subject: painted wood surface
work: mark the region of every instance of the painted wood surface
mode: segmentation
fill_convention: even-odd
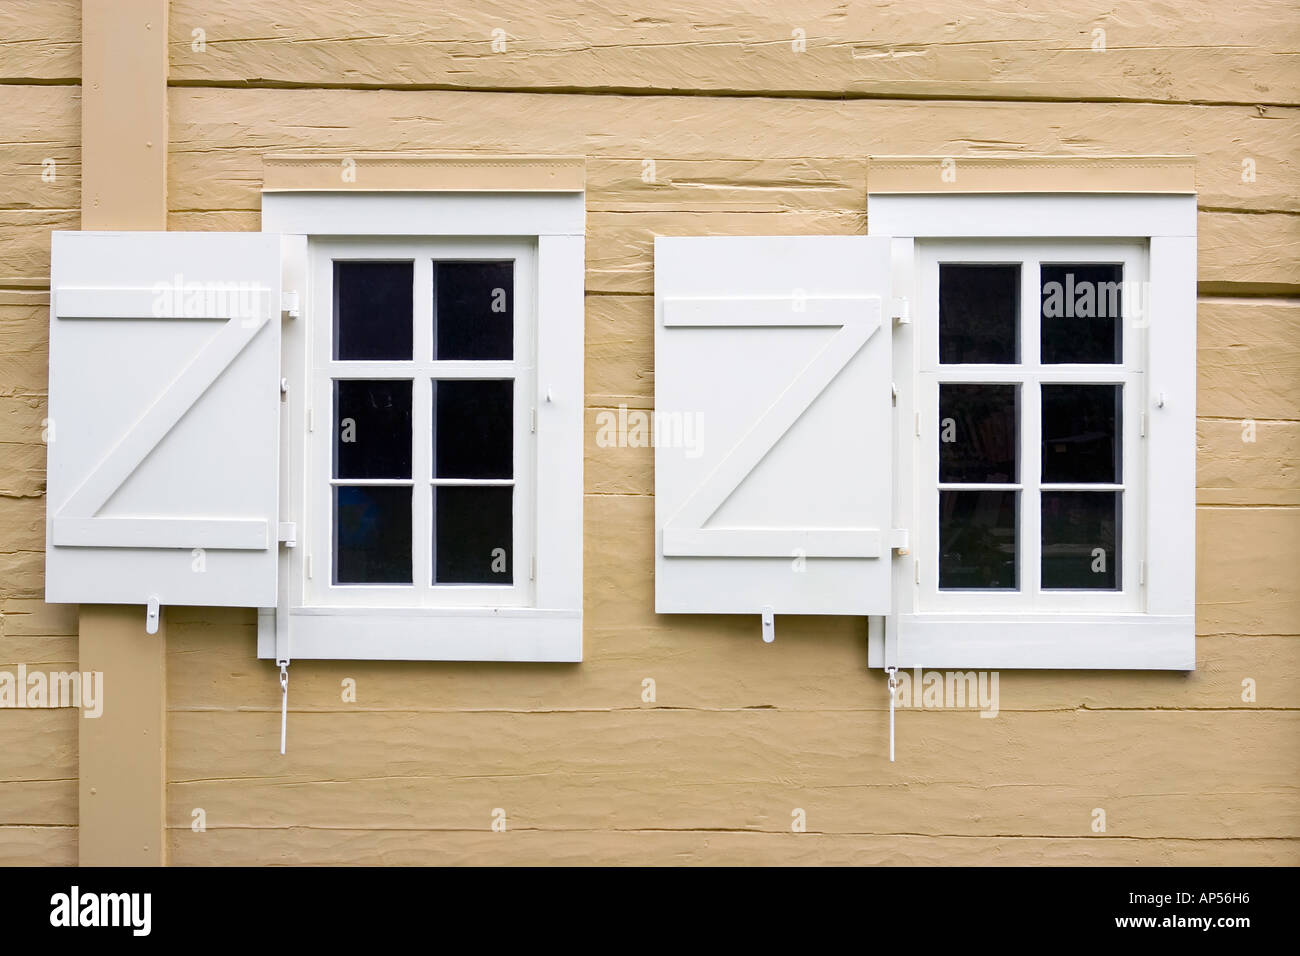
[[[588,156],[585,662],[574,666],[301,662],[293,668],[288,756],[279,758],[276,671],[256,658],[252,612],[181,608],[168,618],[168,851],[172,863],[995,863],[1300,864],[1300,161],[1296,17],[1283,3],[1155,3],[1034,5],[1011,14],[998,2],[837,5],[821,0],[762,8],[735,0],[644,9],[564,1],[443,5],[304,1],[288,11],[250,0],[172,0],[169,228],[257,230],[263,152],[549,152]],[[1184,153],[1196,155],[1200,240],[1198,332],[1198,670],[1194,673],[1001,673],[998,716],[911,708],[899,713],[899,763],[888,762],[884,679],[867,669],[863,620],[782,618],[776,644],[762,645],[757,617],[657,617],[652,610],[653,455],[651,448],[598,443],[599,415],[653,406],[653,235],[864,234],[868,154],[976,155],[999,153]],[[0,12],[0,114],[6,118],[5,162],[0,163],[0,669],[75,666],[76,610],[42,604],[49,232],[81,221],[79,0],[12,0]],[[77,861],[77,713],[0,709],[0,864]],[[808,833],[791,833],[793,809],[806,810]],[[1093,809],[1107,810],[1107,832],[1091,831]],[[491,832],[493,809],[505,810],[507,832]],[[506,50],[492,51],[493,29],[505,30]]]

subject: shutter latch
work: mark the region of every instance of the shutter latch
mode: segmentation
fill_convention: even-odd
[[[890,533],[890,547],[894,553],[900,556],[906,555],[910,553],[909,540],[909,531],[906,529],[892,529]]]
[[[766,643],[772,643],[775,637],[774,620],[774,608],[770,605],[761,607],[762,623],[762,640]]]
[[[299,293],[295,290],[281,292],[281,311],[284,317],[292,319],[299,318],[300,312]]]
[[[278,528],[278,540],[288,548],[294,548],[296,545],[296,522],[280,522]]]
[[[158,596],[151,596],[148,600],[146,614],[146,632],[151,635],[158,633],[160,618],[160,602]]]

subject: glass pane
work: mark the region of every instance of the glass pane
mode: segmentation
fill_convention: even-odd
[[[439,380],[434,382],[434,476],[441,478],[509,478],[513,476],[513,380]]]
[[[942,384],[939,390],[940,421],[939,438],[939,480],[945,482],[1013,483],[1017,481],[1018,385]]]
[[[412,381],[362,380],[336,380],[334,384],[334,476],[338,478],[411,478]]]
[[[1122,289],[1123,267],[1119,264],[1043,264],[1041,268],[1041,361],[1045,364],[1074,363],[1099,364],[1122,364]]]
[[[1019,491],[940,491],[940,543],[939,588],[944,589],[1014,589],[1018,588],[1017,565],[1018,504]]]
[[[1042,491],[1042,588],[1047,589],[1085,589],[1118,590],[1120,586],[1120,554],[1121,492],[1066,492]]]
[[[1019,360],[1019,319],[1020,265],[941,264],[939,268],[939,343],[940,361],[945,364],[966,363],[1016,364]]]
[[[513,582],[512,544],[513,540],[513,487],[435,487],[434,584],[489,584],[508,585]]]
[[[410,486],[377,486],[355,487],[335,487],[334,516],[334,584],[382,583],[389,584],[412,584],[412,515]]]
[[[1041,386],[1042,404],[1042,480],[1046,483],[1121,483],[1122,385],[1051,385],[1045,384]]]
[[[413,358],[413,262],[334,261],[334,359],[339,360],[409,360]]]
[[[513,358],[513,261],[494,262],[434,262],[435,329],[433,358],[439,360],[509,360]]]

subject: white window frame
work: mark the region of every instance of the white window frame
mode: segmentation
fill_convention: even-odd
[[[920,434],[933,440],[917,441],[916,514],[917,608],[922,611],[1082,612],[1141,610],[1141,565],[1146,557],[1141,533],[1145,472],[1140,436],[1144,391],[1140,300],[1132,293],[1146,278],[1146,246],[1138,241],[968,240],[939,239],[916,241],[916,300],[912,313],[915,332],[918,425]],[[941,590],[938,586],[938,560],[921,559],[919,555],[938,555],[939,447],[938,403],[940,383],[1009,383],[1020,387],[1018,445],[1019,481],[1005,484],[1019,491],[1018,538],[1019,590]],[[1115,384],[1124,387],[1120,430],[1122,479],[1115,488],[1123,491],[1120,530],[1120,590],[1048,591],[1041,590],[1041,445],[1041,406],[1038,385],[1055,383]],[[1040,364],[1039,357],[1039,265],[1055,263],[1121,262],[1124,276],[1122,358],[1120,365]],[[938,269],[944,263],[1020,265],[1018,329],[1021,361],[1003,365],[939,364]],[[946,486],[958,490],[1004,487],[959,483]],[[1084,491],[1107,486],[1079,485]]]
[[[582,574],[583,320],[585,204],[584,193],[378,192],[287,191],[263,193],[263,231],[306,236],[308,251],[300,274],[286,276],[285,290],[299,290],[300,318],[285,324],[283,345],[284,401],[281,521],[295,529],[293,547],[281,548],[281,605],[259,611],[258,652],[261,658],[574,662],[582,660],[581,579]],[[328,549],[321,551],[321,516],[303,510],[319,504],[321,488],[312,485],[328,478],[331,400],[321,394],[320,375],[314,383],[312,347],[330,332],[318,325],[333,307],[317,300],[332,296],[332,285],[320,281],[321,258],[330,249],[405,251],[460,251],[439,258],[460,258],[473,249],[534,256],[533,336],[524,355],[533,361],[516,384],[517,412],[531,419],[523,437],[516,429],[516,454],[522,439],[535,466],[531,478],[535,503],[529,516],[516,511],[516,548],[521,520],[532,538],[533,563],[516,556],[515,581],[526,583],[505,600],[475,598],[470,592],[500,591],[499,587],[454,589],[412,601],[388,586],[360,586],[375,593],[361,603],[352,585],[332,597],[316,587],[333,573]],[[313,565],[310,588],[306,571],[310,555]]]
[[[334,261],[413,261],[414,338],[412,360],[370,361],[333,359],[334,300],[331,296],[313,295],[305,327],[310,358],[313,420],[308,432],[307,521],[297,541],[311,562],[306,585],[306,602],[320,606],[453,607],[532,605],[533,527],[535,512],[535,443],[530,421],[534,413],[535,281],[535,243],[526,240],[468,239],[354,239],[313,238],[308,245],[313,289],[331,288]],[[431,579],[433,517],[429,499],[435,485],[484,483],[432,478],[432,379],[470,379],[505,376],[513,380],[513,473],[514,503],[510,585],[434,585]],[[433,262],[474,260],[513,261],[513,359],[506,361],[439,361],[433,359]],[[388,485],[401,482],[414,488],[411,585],[333,583],[334,533],[332,486]],[[412,381],[412,476],[410,480],[332,478],[334,436],[337,423],[333,420],[334,382],[348,379],[396,379]]]
[[[912,309],[918,320],[895,328],[894,357],[897,388],[894,503],[896,528],[916,529],[914,552],[894,559],[894,614],[872,624],[869,646],[870,666],[961,668],[1140,669],[1194,670],[1195,666],[1195,416],[1196,204],[1191,194],[870,194],[868,232],[893,237],[894,296],[918,302],[920,259],[929,240],[960,240],[974,244],[1026,240],[1139,242],[1145,245],[1149,286],[1145,327],[1125,326],[1126,340],[1137,331],[1145,385],[1137,413],[1146,415],[1140,458],[1146,470],[1139,530],[1148,550],[1135,607],[1091,610],[1071,606],[1017,610],[1004,607],[935,609],[919,600],[918,563],[937,563],[936,545],[921,530],[924,495],[919,489],[931,443],[916,415],[925,415],[918,326],[929,320],[921,308]]]

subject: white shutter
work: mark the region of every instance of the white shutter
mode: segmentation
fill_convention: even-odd
[[[704,237],[655,240],[655,383],[656,609],[662,613],[729,613],[884,614],[890,611],[890,539],[892,447],[889,238],[876,237]]]
[[[51,602],[240,606],[272,606],[276,603],[281,237],[275,234],[54,232],[52,243],[46,599]]]

